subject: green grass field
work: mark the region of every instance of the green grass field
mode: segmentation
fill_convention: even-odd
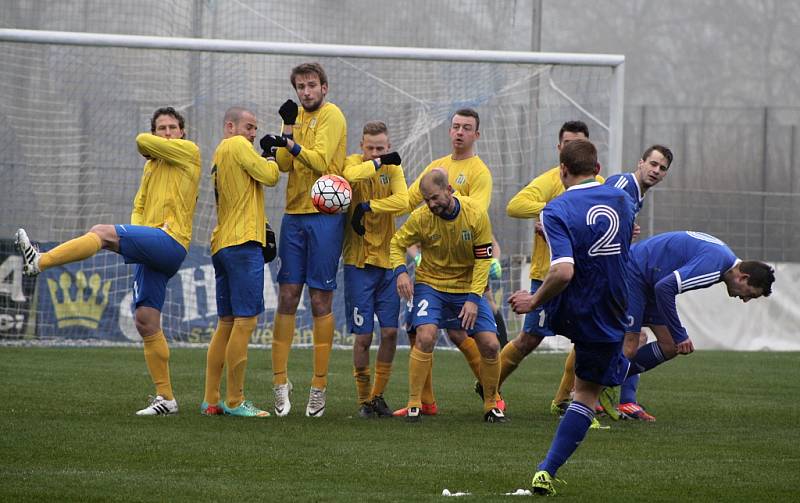
[[[327,410],[321,420],[303,417],[310,378],[311,351],[294,349],[290,361],[290,376],[295,384],[292,412],[288,418],[247,419],[200,416],[197,408],[202,396],[205,349],[172,349],[172,381],[182,410],[178,416],[141,418],[132,415],[152,392],[140,348],[23,348],[1,347],[0,363],[5,409],[0,418],[0,501],[397,501],[442,500],[442,489],[471,492],[467,500],[510,500],[504,493],[528,487],[536,463],[545,455],[558,420],[548,414],[548,405],[559,378],[564,354],[533,354],[504,387],[511,422],[503,425],[483,424],[479,400],[472,390],[473,379],[460,353],[437,351],[433,379],[441,414],[410,425],[399,419],[365,420],[357,419],[349,351],[333,352]],[[643,377],[640,398],[658,418],[657,423],[618,422],[609,430],[591,431],[574,456],[558,473],[568,484],[559,488],[560,500],[651,501],[797,501],[800,484],[800,437],[798,396],[800,389],[800,354],[699,352],[667,364]],[[259,405],[272,405],[269,352],[252,349],[250,355],[247,395]],[[406,400],[408,351],[399,351],[395,371],[386,396],[391,406],[400,407]]]

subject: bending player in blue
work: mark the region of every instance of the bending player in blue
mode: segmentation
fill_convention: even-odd
[[[587,140],[574,140],[563,147],[560,153],[560,177],[567,191],[547,204],[541,214],[544,233],[551,250],[551,266],[540,288],[535,293],[519,290],[508,299],[516,314],[527,313],[543,305],[554,331],[569,338],[574,342],[576,354],[574,399],[559,424],[547,456],[539,465],[532,481],[534,494],[555,495],[553,483],[557,471],[575,451],[585,436],[594,418],[594,406],[604,386],[615,386],[623,381],[630,364],[621,351],[626,324],[625,316],[628,292],[627,275],[635,211],[634,205],[628,195],[614,186],[599,184],[594,178],[599,170],[596,147]]]
[[[688,354],[694,351],[694,346],[686,330],[681,323],[676,308],[675,296],[684,292],[708,287],[724,281],[729,297],[738,297],[744,302],[771,294],[771,287],[775,279],[773,268],[763,262],[739,260],[728,246],[716,237],[700,232],[680,231],[660,234],[633,245],[631,249],[631,270],[629,274],[629,324],[625,338],[625,351],[632,363],[629,376],[644,372],[680,354]],[[648,326],[658,339],[637,349],[642,325]]]

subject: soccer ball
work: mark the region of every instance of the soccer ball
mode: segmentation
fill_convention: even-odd
[[[311,198],[314,205],[320,212],[330,214],[346,212],[350,205],[352,198],[352,190],[350,184],[342,177],[335,175],[324,175],[317,179],[314,183],[311,190]]]

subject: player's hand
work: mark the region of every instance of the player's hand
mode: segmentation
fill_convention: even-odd
[[[263,151],[262,154],[263,157],[275,157],[275,149],[287,146],[287,139],[284,137],[279,135],[267,134],[260,139],[259,143]]]
[[[536,223],[535,221],[535,233],[539,235],[544,238],[545,236],[543,227],[542,223],[537,221]]]
[[[689,354],[693,352],[694,348],[693,344],[691,340],[687,338],[686,340],[676,345],[676,350],[678,354]]]
[[[289,98],[279,109],[279,114],[283,121],[284,125],[289,126],[295,125],[298,112],[298,104]]]
[[[410,302],[413,297],[413,286],[409,276],[407,272],[403,272],[398,275],[396,280],[397,286],[397,291],[399,296],[403,299]]]
[[[365,213],[371,211],[369,202],[362,202],[357,205],[354,210],[351,221],[351,225],[355,232],[360,236],[364,236],[366,231],[365,227],[363,223],[363,218]]]
[[[536,307],[533,302],[533,295],[529,291],[519,290],[509,297],[508,301],[513,311],[517,314],[525,314],[532,311]]]
[[[461,325],[463,329],[467,330],[471,330],[474,326],[477,318],[478,310],[478,305],[471,301],[465,301],[460,313],[457,317],[461,319]]]
[[[496,258],[492,258],[490,267],[489,274],[490,279],[497,280],[501,279],[502,275],[502,267],[499,260]]]
[[[638,224],[634,223],[633,227],[632,236],[632,240],[636,239],[640,236],[641,232],[641,228]]]
[[[401,159],[400,155],[396,152],[392,152],[390,153],[381,155],[379,158],[381,165],[401,165]]]

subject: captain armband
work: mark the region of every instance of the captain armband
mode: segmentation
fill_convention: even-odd
[[[483,244],[473,246],[474,257],[477,259],[492,259],[493,255],[492,243]]]

